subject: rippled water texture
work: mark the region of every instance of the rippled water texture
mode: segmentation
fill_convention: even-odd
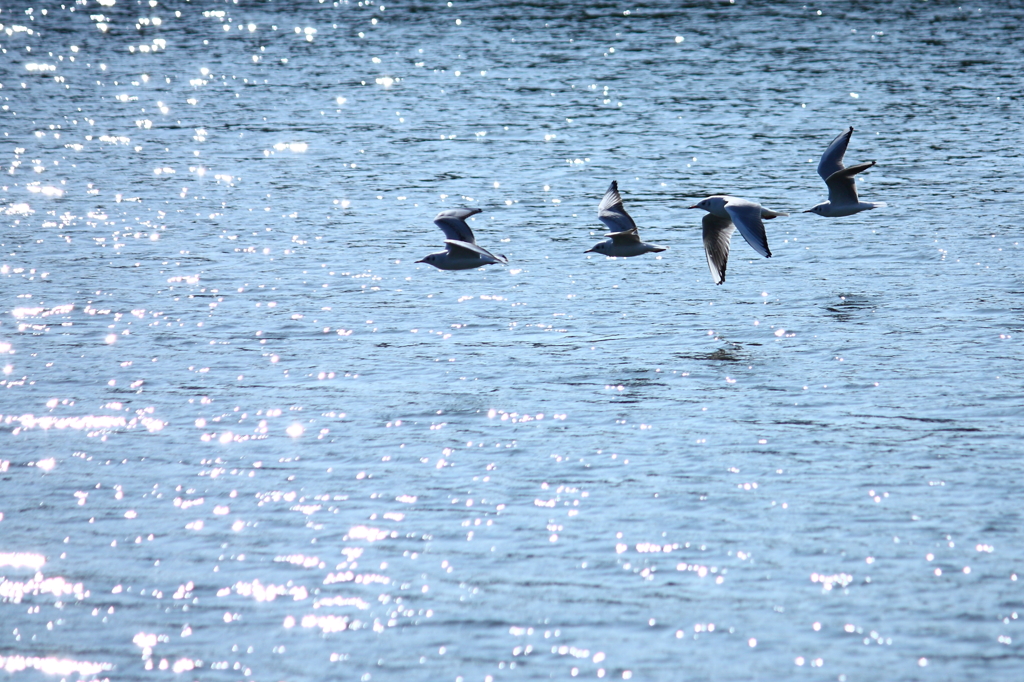
[[[1024,575],[1022,137],[1024,11],[1019,3],[871,2],[510,3],[124,0],[0,3],[0,214],[0,665],[13,679],[398,680],[485,682],[544,679],[725,680],[1020,680]],[[725,285],[713,286],[702,249],[696,199],[723,191],[793,214],[767,223],[773,259],[759,258],[737,235]],[[859,177],[861,197],[889,207],[835,220],[801,213],[826,195],[815,165],[828,142],[848,125],[856,128],[846,162],[878,161]],[[485,209],[472,223],[480,245],[509,257],[510,265],[448,273],[414,262],[443,245],[432,216],[459,205]],[[645,239],[671,250],[618,261],[583,252],[602,238],[596,206],[613,178]]]

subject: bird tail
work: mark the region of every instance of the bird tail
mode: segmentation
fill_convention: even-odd
[[[871,208],[881,208],[886,207],[888,206],[886,202],[873,202]]]
[[[668,250],[669,247],[664,246],[652,245],[653,247],[653,252],[659,253]]]

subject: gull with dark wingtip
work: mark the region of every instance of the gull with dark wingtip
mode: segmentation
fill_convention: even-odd
[[[843,158],[854,131],[852,126],[836,137],[822,155],[818,165],[817,171],[828,187],[828,201],[819,204],[806,211],[826,217],[840,217],[852,215],[862,211],[886,206],[886,202],[864,202],[859,200],[854,176],[874,166],[877,162],[871,161],[847,167],[843,165]]]
[[[699,208],[709,212],[704,217],[702,223],[703,240],[708,264],[715,284],[724,283],[732,233],[738,228],[743,237],[754,250],[766,258],[770,258],[772,254],[768,246],[765,230],[762,220],[789,215],[788,213],[774,211],[754,202],[721,194],[705,198],[689,209]]]
[[[482,209],[463,209],[446,210],[437,215],[433,222],[445,233],[446,250],[430,254],[416,262],[429,264],[441,270],[460,270],[471,269],[490,264],[507,264],[508,260],[504,255],[492,253],[476,244],[474,234],[465,219],[482,212]]]
[[[664,252],[668,247],[646,243],[640,240],[636,224],[625,210],[618,190],[616,181],[612,181],[598,208],[598,218],[612,231],[605,235],[608,239],[593,246],[585,252],[593,252],[612,257],[631,257],[650,252]]]

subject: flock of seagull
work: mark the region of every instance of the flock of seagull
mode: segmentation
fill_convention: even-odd
[[[715,284],[724,283],[732,234],[738,229],[745,240],[757,253],[766,258],[771,256],[763,221],[790,214],[772,210],[752,201],[725,195],[713,195],[688,208],[707,211],[702,220],[703,241],[708,264]],[[854,130],[852,126],[835,138],[824,152],[816,170],[828,187],[828,200],[804,211],[826,217],[844,217],[866,210],[887,206],[884,202],[864,202],[858,198],[854,176],[875,165],[874,160],[844,167],[843,158]],[[433,221],[445,234],[445,251],[433,253],[416,262],[426,263],[442,270],[464,270],[491,264],[508,264],[508,259],[504,255],[492,253],[476,244],[474,235],[466,220],[482,210],[461,208],[443,211]],[[612,231],[605,235],[606,239],[586,251],[613,257],[629,257],[665,251],[669,247],[641,242],[636,224],[625,210],[616,182],[612,181],[598,208],[598,219]]]

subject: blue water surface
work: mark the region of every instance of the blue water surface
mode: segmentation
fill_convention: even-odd
[[[0,0],[0,666],[14,680],[568,680],[1021,680],[1024,600],[1024,273],[1021,220],[1024,9],[1017,2],[566,2],[65,0],[64,4]],[[699,198],[729,192],[792,214],[766,223],[773,258],[762,259],[736,236],[725,285],[713,285],[701,245]],[[857,179],[862,198],[889,206],[838,220],[800,213],[826,197],[815,166],[826,145],[848,125],[855,128],[846,162],[878,161]],[[415,261],[443,246],[433,215],[460,206],[483,208],[471,223],[480,245],[509,257],[510,265],[447,273]],[[596,205],[614,179],[644,238],[670,250],[622,260],[584,253],[605,234]]]

